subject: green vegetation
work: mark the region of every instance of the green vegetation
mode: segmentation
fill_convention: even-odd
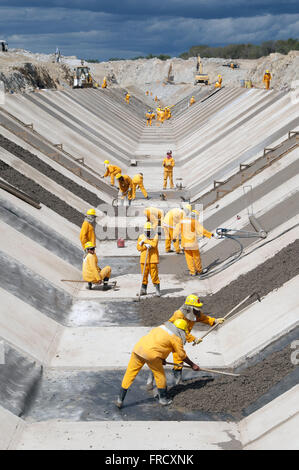
[[[294,50],[299,50],[299,40],[291,38],[287,40],[266,41],[259,45],[249,44],[233,44],[221,47],[212,47],[205,45],[192,46],[188,52],[181,53],[179,57],[185,59],[199,55],[202,57],[209,58],[240,59],[256,59],[274,53],[288,54],[289,51]]]

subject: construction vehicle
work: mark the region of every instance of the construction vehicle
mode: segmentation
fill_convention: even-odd
[[[209,85],[209,77],[208,75],[203,73],[203,71],[201,59],[199,55],[197,58],[197,64],[196,69],[197,73],[195,76],[195,80],[194,84],[203,83],[206,85]]]
[[[168,73],[167,77],[163,83],[164,84],[172,84],[174,81],[173,69],[172,62],[169,67]]]
[[[3,52],[7,52],[8,50],[8,43],[4,40],[0,40],[0,45],[2,53]]]
[[[232,62],[231,62],[227,64],[223,64],[223,66],[230,67],[232,69],[240,68],[239,64]]]
[[[73,88],[92,88],[96,85],[94,81],[90,72],[90,68],[86,66],[84,66],[84,61],[81,61],[81,66],[74,68],[74,75]]]

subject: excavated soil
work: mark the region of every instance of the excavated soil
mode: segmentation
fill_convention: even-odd
[[[84,217],[81,213],[36,183],[32,180],[23,175],[1,160],[0,161],[0,171],[1,177],[10,184],[25,193],[35,201],[40,202],[79,227],[83,224]]]
[[[254,292],[258,292],[261,297],[265,296],[272,291],[282,286],[283,284],[299,274],[299,240],[296,241],[284,248],[277,254],[246,274],[242,275],[232,282],[214,294],[207,296],[201,298],[204,304],[203,308],[203,312],[217,317],[221,317],[246,297]],[[184,303],[185,297],[163,298],[155,298],[141,299],[139,306],[143,326],[154,326],[168,320],[174,311],[176,310]],[[255,295],[240,307],[243,308],[256,300]],[[200,286],[200,279],[197,284]]]
[[[239,372],[241,377],[219,376],[213,380],[204,382],[199,379],[193,379],[185,381],[181,385],[173,387],[169,391],[169,395],[173,400],[171,407],[184,408],[184,411],[194,411],[199,409],[205,413],[231,415],[237,420],[251,413],[253,406],[259,399],[267,394],[271,395],[271,389],[275,387],[279,388],[278,383],[284,381],[289,383],[281,384],[281,388],[287,389],[297,382],[299,377],[298,369],[291,361],[291,351],[289,344],[281,350],[273,352],[261,361],[254,365],[247,368]],[[287,380],[287,376],[295,371],[295,376]],[[272,394],[275,394],[275,390],[272,390]]]
[[[42,161],[40,158],[11,141],[0,134],[0,146],[12,154],[37,170],[44,175],[50,178],[56,183],[60,185],[80,198],[87,202],[92,206],[96,207],[104,202],[95,195],[95,194],[81,186],[54,169],[49,165]]]

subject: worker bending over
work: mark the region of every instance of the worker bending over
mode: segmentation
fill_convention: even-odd
[[[156,230],[158,226],[158,234],[159,236],[161,233],[161,228],[163,220],[164,214],[163,210],[153,207],[146,207],[144,211],[144,215],[146,216],[147,220],[147,222],[150,222],[153,228],[153,230]]]
[[[83,280],[87,282],[90,290],[92,288],[92,284],[101,284],[103,281],[103,287],[106,291],[108,287],[108,282],[110,278],[111,272],[111,266],[105,266],[102,270],[98,265],[98,260],[97,256],[95,252],[95,245],[88,241],[85,245],[85,253],[83,261],[82,272]]]
[[[190,106],[194,104],[195,102],[194,96],[193,95],[190,99],[189,104]]]
[[[167,398],[167,384],[165,372],[163,366],[167,357],[171,353],[175,353],[180,360],[191,366],[193,370],[200,371],[200,367],[189,359],[184,349],[184,345],[186,341],[186,335],[187,321],[178,318],[174,323],[168,322],[158,327],[153,329],[146,335],[141,338],[135,345],[126,371],[122,381],[120,393],[118,397],[116,405],[121,408],[128,389],[132,384],[139,372],[146,363],[150,369],[154,376],[158,391],[159,403],[164,406],[170,405],[172,401]]]
[[[173,179],[173,169],[175,165],[175,161],[172,155],[172,150],[168,151],[166,156],[163,161],[164,172],[163,189],[166,189],[167,185],[167,181],[169,178],[170,188],[174,188]]]
[[[114,185],[114,181],[115,177],[117,174],[121,174],[121,168],[115,165],[110,164],[108,160],[105,160],[104,163],[106,170],[104,175],[102,176],[104,177],[108,177],[110,174],[111,181],[111,185]]]
[[[187,265],[191,276],[199,275],[202,271],[202,266],[197,237],[205,237],[209,238],[213,237],[213,233],[206,230],[198,221],[199,213],[198,211],[192,210],[190,215],[183,218],[177,225],[174,231],[173,237],[177,240],[181,235],[181,245],[184,249],[185,256]]]
[[[186,215],[183,209],[179,208],[174,208],[167,212],[163,220],[163,226],[165,237],[165,249],[166,253],[171,251],[171,243],[174,242],[174,248],[177,254],[181,252],[180,247],[179,237],[174,237],[174,231],[177,225]],[[191,212],[191,207],[189,204],[190,210]]]
[[[270,82],[272,78],[271,74],[269,70],[266,70],[263,78],[263,81],[265,85],[265,88],[268,90],[270,87]]]
[[[200,300],[197,295],[192,294],[187,297],[184,304],[175,312],[169,320],[169,322],[174,323],[176,320],[181,319],[185,320],[187,322],[186,335],[186,342],[192,342],[196,341],[197,343],[201,342],[201,339],[196,340],[195,336],[191,334],[192,329],[195,323],[201,322],[212,326],[217,323],[221,324],[224,322],[224,318],[220,318],[216,319],[210,316],[204,314],[200,309],[203,304]],[[173,370],[173,374],[175,379],[175,383],[177,386],[180,382],[182,377],[182,368],[183,362],[179,358],[177,354],[173,352],[173,362],[179,365],[175,366]]]
[[[164,116],[165,120],[166,120],[170,119],[172,115],[171,114],[171,110],[169,106],[166,106],[164,110],[164,114],[165,112]]]
[[[140,291],[140,295],[146,295],[147,293],[148,277],[150,273],[152,282],[155,287],[156,295],[160,297],[160,283],[158,269],[159,258],[158,243],[158,234],[155,235],[152,224],[148,221],[144,226],[144,233],[139,236],[137,243],[137,249],[140,253],[140,264],[142,276],[142,286]]]
[[[95,247],[96,245],[96,237],[95,233],[96,217],[96,212],[94,208],[90,208],[92,209],[87,210],[84,221],[81,227],[80,235],[80,239],[83,250],[85,250],[85,246],[87,242],[91,242]]]
[[[130,99],[130,95],[128,91],[125,96],[125,99],[126,103],[130,104],[129,103]]]
[[[132,200],[134,200],[136,196],[136,188],[138,187],[146,199],[149,199],[148,195],[143,183],[143,173],[139,173],[132,178]]]
[[[221,88],[222,84],[222,77],[219,73],[218,78],[218,80],[215,84],[215,88]]]
[[[155,119],[155,114],[152,110],[148,110],[148,113],[147,111],[145,118],[146,116],[146,120],[147,126],[151,126],[152,124],[152,120]]]
[[[121,199],[125,199],[126,196],[130,202],[132,199],[133,183],[131,178],[127,175],[118,174],[117,173],[116,178],[118,180],[119,186],[119,190],[122,194]]]

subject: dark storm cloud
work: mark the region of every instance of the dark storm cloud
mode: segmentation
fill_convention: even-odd
[[[10,47],[22,48],[36,52],[51,53],[58,45],[64,55],[76,55],[80,57],[107,60],[112,57],[129,58],[142,55],[163,53],[176,56],[197,44],[222,45],[233,43],[258,43],[272,39],[286,39],[290,37],[299,37],[299,12],[293,13],[298,0],[285,3],[274,1],[250,1],[222,0],[184,0],[153,0],[147,4],[139,0],[115,1],[106,2],[89,0],[68,2],[60,0],[46,1],[22,0],[0,1],[0,35],[8,39]]]

